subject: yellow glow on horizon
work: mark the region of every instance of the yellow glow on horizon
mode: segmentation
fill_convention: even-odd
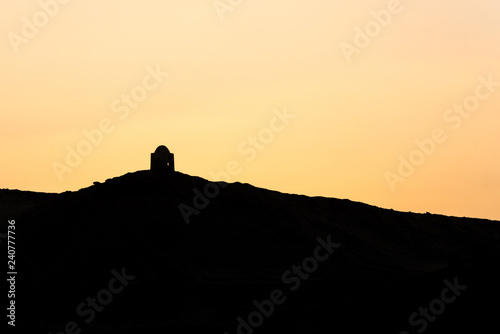
[[[170,1],[138,3],[130,0],[96,1],[68,1],[46,0],[29,2],[5,1],[0,6],[3,39],[0,57],[2,108],[0,115],[1,188],[54,192],[78,189],[127,172],[149,168],[149,154],[162,143],[176,155],[176,170],[209,179],[233,160],[239,161],[242,171],[230,179],[284,192],[349,199],[396,210],[485,218],[500,220],[500,160],[499,153],[500,85],[455,127],[443,117],[447,110],[475,95],[481,76],[500,83],[500,22],[498,18],[500,3],[489,1],[374,0],[349,2],[280,0],[271,2],[245,1],[222,14],[213,7],[214,1]],[[400,155],[407,159],[418,148],[414,141],[430,138],[434,129],[442,128],[447,138],[392,191],[384,176],[387,171],[397,174]],[[276,111],[285,109],[296,117],[259,150],[250,162],[238,147],[268,127]],[[86,138],[82,132],[100,128],[107,119],[108,130],[78,165],[58,179],[52,163],[66,164],[67,146],[75,150]],[[369,38],[366,46],[356,45],[356,26],[363,30],[375,21],[374,13],[383,13],[397,3],[400,9]],[[30,31],[25,22],[44,19],[41,3],[50,5],[46,23]],[[144,98],[128,107],[123,97],[143,92]],[[358,50],[347,58],[340,46],[344,41]],[[154,79],[152,72],[169,73]]]

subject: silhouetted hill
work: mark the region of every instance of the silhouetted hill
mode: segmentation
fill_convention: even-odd
[[[398,333],[405,330],[414,334],[427,323],[426,333],[486,332],[486,328],[495,323],[499,308],[489,302],[499,300],[498,276],[500,248],[500,223],[495,221],[398,212],[346,200],[285,194],[238,183],[218,183],[207,188],[208,181],[177,172],[166,175],[139,170],[74,192],[47,194],[1,190],[3,223],[8,219],[16,220],[17,288],[17,326],[25,333],[56,333],[81,329],[83,333],[238,333],[238,316],[259,326],[248,325],[241,333],[361,333],[371,332]],[[410,326],[409,316],[430,304],[437,315],[414,317],[418,325]],[[284,302],[267,304],[269,317],[263,314],[253,303],[269,299],[275,289],[274,298]],[[196,206],[192,200],[205,189],[218,194],[205,203],[199,198]],[[182,204],[200,212],[190,215],[188,225],[179,208]],[[444,280],[452,285],[468,287],[454,293]],[[97,305],[91,313],[88,298],[97,298]],[[293,272],[293,264],[308,268]]]

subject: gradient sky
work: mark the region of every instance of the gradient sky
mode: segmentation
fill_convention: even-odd
[[[0,7],[1,40],[0,62],[2,107],[0,114],[0,188],[53,192],[78,189],[132,171],[149,169],[150,152],[163,143],[175,154],[177,171],[214,180],[212,173],[226,170],[227,163],[234,160],[241,166],[229,179],[288,193],[343,198],[402,211],[426,212],[500,220],[500,85],[466,118],[446,111],[474,96],[481,77],[500,82],[500,2],[496,0],[400,1],[397,13],[378,31],[373,31],[369,44],[362,47],[347,60],[341,48],[343,42],[356,47],[355,28],[376,27],[372,13],[392,7],[394,1],[244,0],[223,13],[216,11],[213,0],[153,1],[112,0],[72,0],[48,9],[52,16],[41,13],[40,3],[52,3],[56,0],[2,0]],[[414,141],[432,138],[433,130],[441,128],[446,140],[437,144],[407,178],[391,187],[385,178],[388,171],[397,175],[401,156],[407,159],[418,148]],[[56,176],[53,163],[66,164],[67,148],[75,149],[86,139],[81,131],[98,128],[103,121],[111,128],[72,171]],[[168,73],[127,116],[116,100],[141,86],[148,72],[157,68]],[[267,129],[277,110],[295,115],[271,137]],[[260,133],[267,143],[258,142],[251,160],[249,137]],[[27,21],[38,20],[38,31],[30,31]],[[488,90],[484,86],[479,90],[484,97]]]

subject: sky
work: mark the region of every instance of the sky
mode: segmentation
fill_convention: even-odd
[[[0,114],[0,188],[53,192],[76,190],[133,171],[149,169],[150,153],[163,143],[175,154],[176,171],[213,180],[247,183],[281,192],[348,199],[395,210],[493,219],[500,220],[500,130],[500,19],[500,2],[495,0],[373,0],[313,1],[283,0],[157,0],[153,1],[113,0],[2,0],[0,4],[0,83],[2,103]]]

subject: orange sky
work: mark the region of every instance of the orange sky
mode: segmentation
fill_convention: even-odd
[[[497,128],[500,123],[500,2],[491,0],[399,1],[373,1],[222,0],[144,1],[120,0],[98,1],[56,0],[26,1],[3,0],[0,5],[1,42],[0,61],[2,107],[0,115],[0,188],[53,192],[77,189],[127,172],[149,168],[149,155],[159,144],[166,144],[175,155],[177,171],[214,180],[232,164],[230,179],[284,192],[350,199],[395,210],[500,219],[500,133]],[[69,150],[80,156],[68,158]]]

